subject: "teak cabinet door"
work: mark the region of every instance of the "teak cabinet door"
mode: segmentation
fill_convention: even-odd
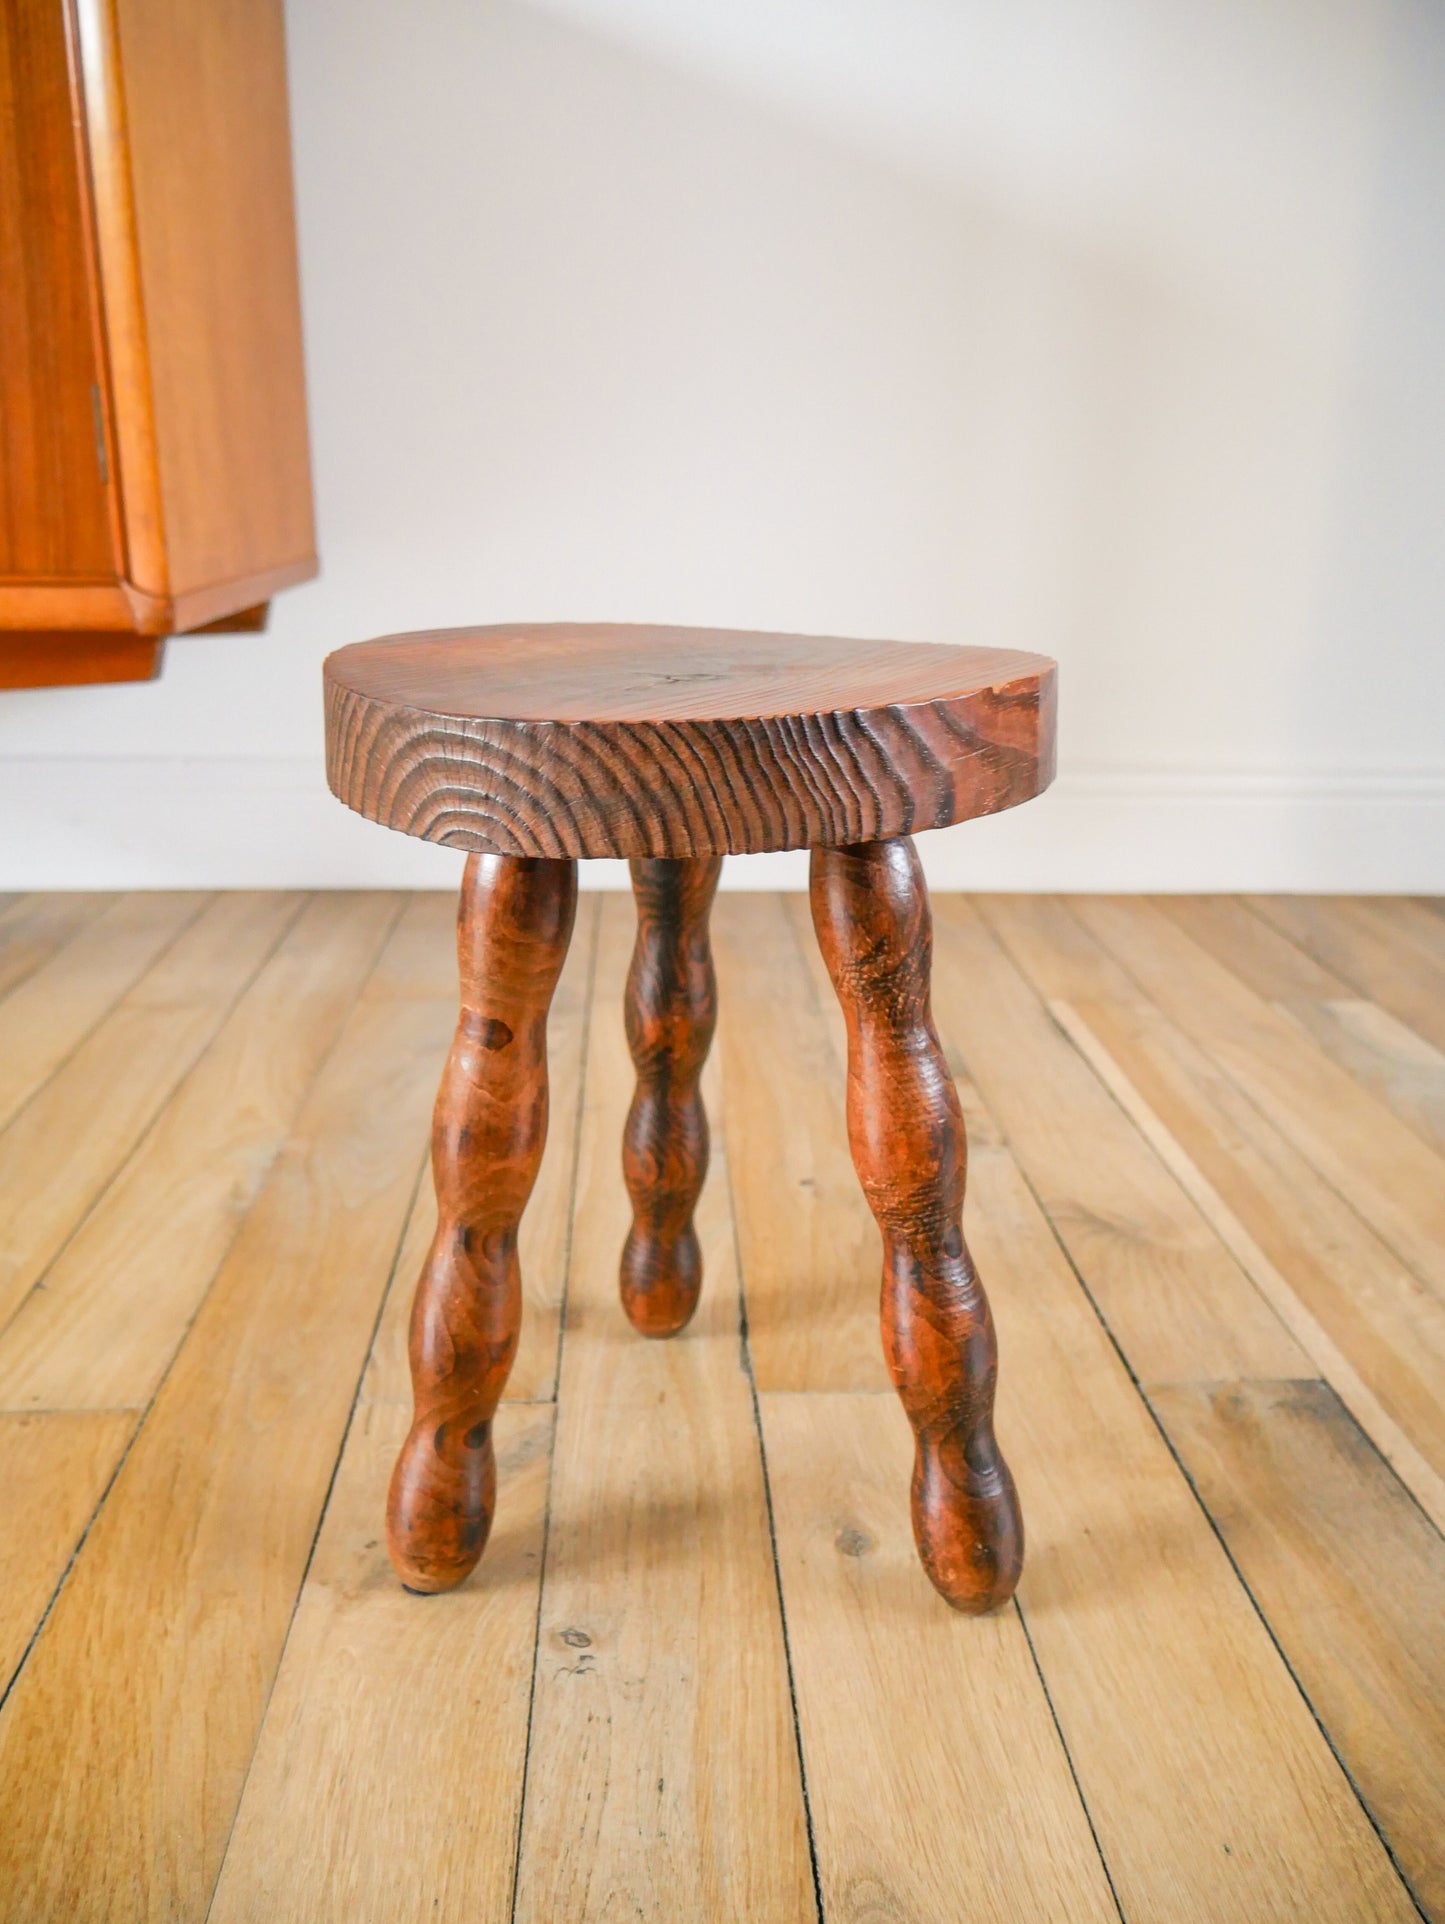
[[[2,0],[0,25],[0,687],[51,681],[133,678],[154,672],[164,636],[211,626],[260,627],[271,594],[316,572],[294,220],[282,0]]]
[[[103,394],[88,238],[83,213],[81,168],[73,124],[70,50],[66,7],[7,0],[0,8],[0,579],[37,582],[114,582],[122,571],[111,511]]]

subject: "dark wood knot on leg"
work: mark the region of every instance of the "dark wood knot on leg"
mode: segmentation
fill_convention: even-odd
[[[707,1170],[710,1136],[698,1085],[716,1023],[716,986],[708,934],[708,917],[721,867],[721,857],[681,859],[639,858],[630,863],[638,919],[637,936],[627,983],[625,1013],[627,1037],[638,1079],[624,1134],[623,1168],[634,1217],[621,1260],[620,1283],[623,1305],[632,1324],[644,1335],[669,1336],[683,1328],[697,1308],[703,1265],[692,1216]]]
[[[854,1162],[884,1241],[882,1324],[886,1361],[916,1437],[911,1511],[919,1554],[933,1585],[956,1608],[977,1614],[1008,1600],[1017,1584],[1023,1553],[1022,1521],[1012,1479],[994,1438],[992,1420],[997,1354],[992,1319],[961,1232],[967,1144],[959,1099],[931,1019],[929,997],[932,933],[926,886],[911,838],[813,850],[810,900],[820,945],[844,1012],[848,1033],[848,1127]]]
[[[466,866],[457,920],[462,1009],[433,1114],[432,1159],[438,1206],[437,1231],[417,1286],[410,1329],[410,1358],[416,1413],[392,1476],[387,1513],[388,1544],[393,1563],[405,1586],[424,1593],[451,1589],[470,1573],[482,1553],[493,1518],[496,1478],[491,1426],[516,1350],[522,1310],[517,1230],[542,1157],[547,1125],[546,1019],[570,938],[576,907],[576,863],[570,860],[472,855]]]

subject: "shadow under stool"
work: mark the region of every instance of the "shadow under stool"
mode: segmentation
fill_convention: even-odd
[[[670,1337],[693,1315],[703,1276],[692,1216],[706,1170],[709,1137],[698,1085],[717,1015],[707,923],[724,853],[809,848],[812,919],[848,1028],[848,1129],[854,1163],[883,1238],[882,1331],[886,1362],[916,1437],[911,1512],[920,1559],[935,1588],[957,1609],[981,1613],[1012,1595],[1024,1553],[1019,1499],[991,1429],[997,1353],[990,1313],[961,1232],[967,1146],[961,1108],[930,1014],[931,913],[912,834],[1023,803],[1047,787],[1054,771],[1055,667],[1046,657],[990,649],[652,627],[550,625],[462,629],[388,637],[343,648],[325,662],[328,783],[337,797],[366,818],[468,852],[457,921],[462,1010],[438,1095],[431,1141],[439,1224],[416,1290],[409,1341],[416,1414],[391,1480],[387,1517],[389,1552],[405,1586],[425,1594],[453,1588],[477,1565],[491,1524],[497,1482],[490,1428],[519,1340],[518,1227],[539,1167],[547,1125],[546,1020],[575,918],[578,858],[628,857],[639,918],[624,1015],[637,1081],[622,1150],[634,1221],[621,1256],[622,1307],[642,1335]]]

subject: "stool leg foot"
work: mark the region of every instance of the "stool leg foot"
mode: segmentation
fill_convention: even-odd
[[[438,1204],[438,1227],[416,1290],[409,1333],[415,1418],[392,1475],[387,1511],[388,1546],[394,1566],[406,1587],[422,1593],[451,1589],[470,1573],[482,1553],[492,1521],[496,1479],[491,1423],[516,1351],[522,1310],[517,1231],[540,1164],[547,1126],[546,1019],[576,915],[576,863],[569,860],[472,855],[466,865],[457,920],[462,1010],[433,1113],[432,1160]]]
[[[708,1164],[709,1133],[698,1085],[716,1022],[716,985],[708,935],[708,917],[721,867],[721,857],[634,859],[630,865],[638,918],[637,936],[626,988],[625,1021],[638,1081],[624,1133],[623,1168],[634,1217],[621,1259],[620,1286],[623,1306],[635,1329],[648,1336],[670,1336],[684,1327],[697,1307],[703,1264],[692,1217]]]
[[[811,908],[821,948],[846,1018],[848,1034],[848,1126],[854,1162],[884,1241],[882,1328],[886,1361],[916,1437],[911,1511],[919,1555],[930,1580],[951,1605],[978,1614],[1006,1601],[1015,1589],[1024,1553],[1022,1520],[1012,1478],[994,1439],[992,1419],[997,1356],[992,1319],[961,1232],[967,1142],[957,1094],[931,1019],[929,998],[932,934],[926,884],[910,837],[812,851]]]

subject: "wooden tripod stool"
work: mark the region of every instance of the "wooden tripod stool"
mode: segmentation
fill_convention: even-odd
[[[961,1233],[967,1143],[960,1106],[930,1015],[931,914],[911,833],[1011,807],[1046,788],[1054,768],[1054,665],[1044,657],[982,649],[663,628],[560,626],[467,629],[390,637],[342,649],[325,662],[328,782],[343,803],[382,825],[468,851],[458,922],[462,1012],[437,1099],[432,1150],[440,1221],[416,1293],[409,1340],[416,1414],[392,1478],[386,1523],[392,1560],[407,1588],[432,1593],[460,1584],[482,1555],[496,1500],[491,1424],[519,1341],[518,1227],[541,1160],[547,1122],[546,1019],[574,923],[578,857],[629,857],[639,919],[624,1016],[638,1079],[622,1152],[634,1223],[621,1256],[622,1306],[641,1334],[670,1337],[684,1327],[698,1303],[702,1260],[691,1220],[709,1157],[699,1080],[716,1019],[708,917],[724,853],[810,848],[812,918],[848,1027],[848,1126],[853,1159],[883,1239],[882,1330],[887,1364],[917,1439],[911,1509],[919,1555],[934,1586],[959,1610],[983,1612],[1011,1596],[1022,1564],[1023,1530],[1014,1484],[992,1434],[996,1347],[989,1310]]]

